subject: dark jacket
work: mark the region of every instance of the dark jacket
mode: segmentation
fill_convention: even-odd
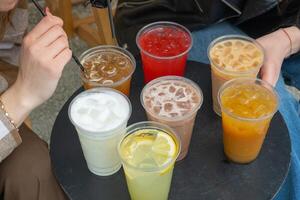
[[[127,43],[130,50],[136,53],[137,51],[135,44],[135,37],[138,30],[145,25],[152,22],[165,20],[168,21],[174,21],[186,26],[191,30],[198,30],[212,24],[219,23],[226,20],[238,26],[251,36],[254,37],[258,37],[262,35],[273,31],[281,27],[286,27],[294,25],[300,27],[300,0],[119,0],[117,12],[115,19],[118,40],[121,45]]]

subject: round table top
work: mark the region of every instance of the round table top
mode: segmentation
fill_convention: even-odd
[[[214,113],[212,109],[211,86],[210,69],[208,65],[188,61],[186,76],[198,83],[203,91],[204,97],[204,102],[199,112],[196,120],[189,153],[187,157],[182,161],[176,163],[169,198],[171,200],[181,200],[185,199],[190,200],[208,199],[239,200],[263,200],[272,199],[279,190],[289,170],[291,146],[288,131],[283,119],[279,113],[275,114],[270,126],[270,128],[259,157],[253,163],[246,165],[233,164],[227,161],[223,152],[221,118]],[[79,89],[69,100],[64,106],[60,112],[57,118],[52,131],[50,152],[55,175],[68,196],[72,199],[77,200],[88,200],[98,199],[109,200],[130,200],[124,175],[122,170],[112,176],[106,177],[97,176],[91,173],[88,169],[84,158],[79,140],[75,129],[68,118],[68,108],[70,101],[83,89]],[[140,102],[140,93],[144,85],[142,71],[139,64],[132,81],[130,98],[133,108],[133,113],[128,124],[146,120],[146,116]]]

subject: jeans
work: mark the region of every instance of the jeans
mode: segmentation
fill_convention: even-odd
[[[292,146],[291,161],[291,165],[288,176],[283,185],[281,189],[274,199],[279,200],[300,200],[300,125],[299,102],[286,90],[284,80],[282,75],[284,75],[288,83],[296,87],[300,88],[300,56],[296,56],[290,58],[285,61],[282,67],[282,72],[277,83],[276,88],[280,98],[280,102],[279,111],[283,117],[287,125],[289,132],[291,140]],[[189,60],[197,61],[204,63],[210,63],[207,55],[207,49],[211,41],[220,36],[230,34],[235,34],[246,35],[242,31],[232,25],[228,23],[223,23],[214,25],[207,28],[199,31],[193,32],[194,45],[189,55]]]

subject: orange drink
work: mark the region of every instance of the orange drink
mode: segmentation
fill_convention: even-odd
[[[212,89],[213,105],[214,112],[221,116],[221,109],[217,99],[219,88],[226,82],[230,80],[235,78],[246,77],[256,78],[264,59],[264,53],[260,45],[256,41],[251,38],[245,36],[235,35],[229,35],[218,38],[211,43],[208,49],[208,56],[210,60],[211,66]]]
[[[99,47],[92,48],[83,53],[80,58],[82,64],[84,68],[84,72],[81,73],[81,78],[83,82],[84,87],[86,90],[97,87],[107,87],[115,89],[119,91],[128,96],[129,96],[130,92],[130,88],[132,75],[135,71],[136,63],[134,57],[126,50],[120,47],[110,46],[108,45],[98,46]]]
[[[223,135],[224,151],[229,160],[239,163],[248,163],[256,159],[259,153],[268,130],[270,122],[278,107],[278,95],[272,86],[262,80],[249,78],[238,78],[240,79],[235,79],[228,82],[222,86],[219,92],[218,98],[221,106],[222,114]]]

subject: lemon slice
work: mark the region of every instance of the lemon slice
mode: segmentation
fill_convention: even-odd
[[[131,165],[143,169],[151,169],[163,166],[171,161],[175,158],[178,151],[178,147],[174,140],[170,135],[163,131],[154,129],[143,129],[137,131],[126,138],[121,148],[121,154],[127,161]],[[162,173],[169,171],[170,167],[166,168],[168,169],[164,169]]]
[[[159,132],[157,135],[156,139],[153,144],[152,147],[153,157],[155,160],[158,166],[161,166],[173,159],[176,155],[177,150],[176,145],[172,137],[169,135],[165,133]]]

